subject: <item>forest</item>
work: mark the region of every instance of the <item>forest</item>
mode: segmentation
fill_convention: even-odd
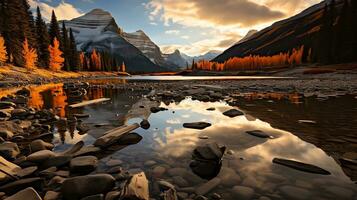
[[[27,0],[0,0],[0,64],[11,64],[29,69],[42,68],[57,71],[61,70],[72,71],[126,71],[125,63],[120,63],[107,52],[98,52],[94,49],[90,54],[77,51],[76,43],[72,29],[67,29],[63,21],[61,28],[54,11],[52,11],[52,16],[49,25],[44,21],[41,14],[41,10],[37,7],[36,17],[34,17]]]

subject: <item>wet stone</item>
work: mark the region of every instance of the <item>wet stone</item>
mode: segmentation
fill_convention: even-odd
[[[38,163],[44,162],[44,161],[48,160],[48,159],[56,156],[57,155],[53,152],[49,150],[42,150],[31,154],[27,157],[27,161]]]
[[[60,194],[59,192],[51,191],[47,191],[44,197],[44,200],[58,200],[60,198]]]
[[[76,173],[85,174],[91,172],[96,169],[96,168],[98,164],[98,160],[96,157],[92,156],[81,156],[83,157],[79,157],[73,158],[70,162],[70,169],[71,173]]]
[[[257,137],[262,138],[271,138],[273,137],[268,134],[260,130],[254,130],[252,131],[246,131],[247,134]]]
[[[146,130],[150,128],[150,122],[149,124],[148,120],[144,120],[146,119],[142,120],[140,124],[141,128],[142,128]]]
[[[196,129],[202,130],[206,128],[211,126],[211,124],[206,122],[194,122],[192,123],[185,123],[184,122],[183,127],[187,128]]]
[[[325,175],[330,175],[331,173],[319,167],[309,164],[304,163],[291,160],[276,158],[273,159],[273,163],[274,163],[288,167],[298,170],[311,173]]]
[[[31,187],[29,187],[27,188],[22,190],[11,196],[5,199],[8,200],[42,200],[42,199],[38,193]],[[53,200],[51,199],[46,199],[45,197],[45,200]]]
[[[54,146],[53,144],[42,141],[44,140],[38,139],[33,141],[30,144],[30,148],[32,152],[37,152],[43,150],[51,150]]]
[[[236,109],[230,109],[232,110],[225,111],[223,114],[223,115],[233,118],[235,117],[244,115],[244,113]]]
[[[243,186],[235,186],[234,188],[233,186],[232,192],[237,199],[244,200],[249,200],[253,198],[254,194],[254,190],[252,188]]]
[[[279,188],[279,189],[285,197],[286,198],[296,200],[302,200],[309,199],[310,195],[310,191],[309,191],[305,189],[293,186],[283,186]]]
[[[20,154],[20,150],[17,144],[12,142],[5,142],[1,144],[0,145],[0,156],[4,157],[4,158],[9,160],[13,160]]]

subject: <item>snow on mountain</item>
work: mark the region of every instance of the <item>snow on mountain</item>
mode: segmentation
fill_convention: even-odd
[[[171,54],[166,54],[165,57],[166,60],[174,63],[182,68],[186,67],[187,65],[187,63],[190,67],[194,59],[196,63],[197,62],[203,60],[209,61],[213,59],[223,52],[215,50],[213,50],[206,53],[202,55],[196,56],[189,56],[183,53],[182,53],[178,50],[177,50]]]
[[[124,33],[121,28],[120,29],[110,13],[100,9],[95,9],[80,17],[65,22],[67,28],[71,28],[74,34],[76,41],[78,50],[90,53],[95,49],[98,51],[107,52],[111,53],[119,62],[125,62],[128,71],[133,72],[144,72],[159,71],[163,70],[147,58],[140,50],[123,38]]]

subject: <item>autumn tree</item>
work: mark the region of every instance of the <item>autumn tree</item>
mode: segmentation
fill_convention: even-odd
[[[90,57],[90,63],[91,67],[90,65],[92,71],[100,71],[101,69],[101,57],[99,53],[97,53],[97,52],[94,48]]]
[[[49,68],[54,71],[59,71],[63,67],[64,59],[62,56],[63,54],[59,47],[60,45],[58,40],[56,39],[58,38],[54,38],[53,45],[50,45],[49,47],[50,57],[50,61]]]
[[[120,68],[121,70],[121,72],[126,72],[126,66],[124,62],[123,62]]]
[[[24,66],[28,69],[34,69],[36,68],[37,58],[37,54],[36,49],[32,48],[29,46],[27,38],[26,37],[23,43],[23,49],[22,53],[24,62]]]
[[[1,35],[0,38],[0,64],[2,64],[6,62],[8,57],[7,56],[7,52],[4,39]]]

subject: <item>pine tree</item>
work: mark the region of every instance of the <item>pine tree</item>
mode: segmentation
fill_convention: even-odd
[[[29,47],[28,41],[26,37],[23,43],[23,49],[22,53],[24,62],[25,60],[25,64],[24,66],[28,69],[35,69],[36,67],[37,58],[37,54],[36,49]]]
[[[58,40],[61,38],[60,29],[58,23],[57,18],[54,11],[52,11],[51,21],[50,23],[49,30],[49,34],[50,38],[49,36],[52,45],[54,45],[55,37],[57,41]]]
[[[352,23],[351,24],[352,31],[353,37],[352,43],[354,51],[353,53],[354,57],[354,61],[357,61],[357,19],[357,1],[355,0],[351,0],[351,12],[352,18],[350,19]]]
[[[76,44],[72,29],[70,28],[69,34],[70,32],[69,45],[69,58],[71,69],[71,71],[78,71],[80,67],[79,53],[78,53]]]
[[[63,20],[62,25],[62,45],[63,55],[65,59],[64,63],[64,67],[66,71],[70,71],[70,53],[71,55],[70,48],[70,43],[68,35],[68,30],[67,32],[66,26]]]
[[[36,48],[37,43],[36,38],[36,34],[35,23],[34,19],[28,0],[22,0],[23,14],[25,20],[23,20],[22,27],[23,25],[22,30],[23,30],[28,41],[30,46],[34,48]]]
[[[4,39],[0,34],[0,64],[2,64],[6,62],[8,58],[7,57],[7,52]]]
[[[49,68],[54,71],[60,71],[63,66],[64,58],[62,56],[63,54],[59,47],[59,42],[56,37],[55,39],[54,37],[53,45],[50,45],[49,47],[50,57],[50,61]]]
[[[44,68],[48,68],[49,64],[49,54],[48,47],[50,43],[49,36],[47,29],[46,24],[42,18],[41,12],[38,6],[37,8],[37,13],[36,24],[37,44],[38,60],[38,64],[39,66]]]
[[[331,57],[333,43],[332,45],[333,30],[333,26],[334,20],[331,19],[335,18],[331,15],[333,15],[333,11],[330,9],[333,8],[334,10],[334,7],[328,6],[326,3],[323,11],[323,15],[321,19],[321,27],[318,36],[318,41],[316,49],[317,49],[318,53],[318,62],[325,64],[333,62],[332,61],[332,55]],[[335,2],[333,1],[330,3],[332,4]]]

